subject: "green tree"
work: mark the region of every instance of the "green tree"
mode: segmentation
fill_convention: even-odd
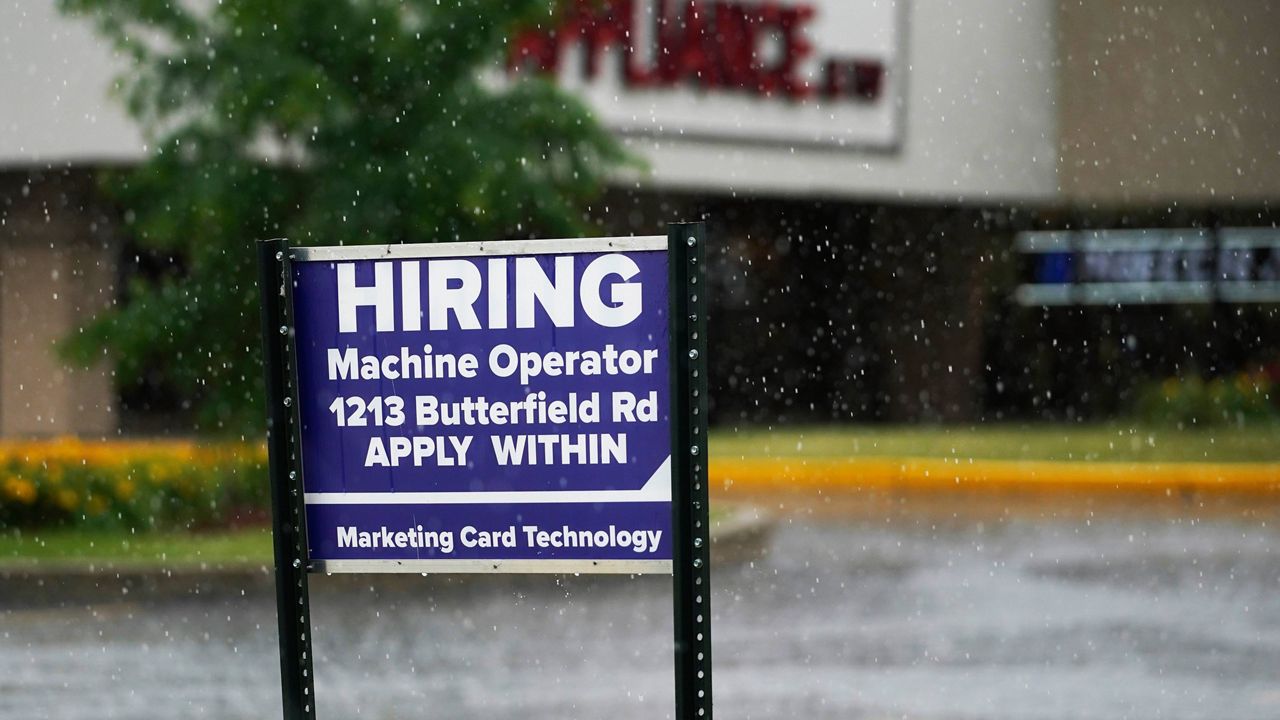
[[[556,9],[550,0],[354,0],[232,0],[188,5],[174,0],[59,0],[64,11],[85,17],[132,62],[119,87],[127,111],[144,127],[153,149],[148,161],[134,169],[110,173],[103,184],[125,209],[131,236],[146,249],[180,258],[180,271],[133,281],[119,305],[87,322],[63,347],[69,359],[87,362],[106,355],[115,363],[120,383],[138,382],[143,373],[159,371],[177,392],[194,404],[200,431],[251,433],[262,417],[254,240],[284,236],[299,244],[432,241],[582,233],[587,223],[579,208],[600,188],[603,172],[629,159],[580,104],[545,80],[530,77],[497,85],[485,71],[499,69],[508,33],[528,23],[547,22]]]

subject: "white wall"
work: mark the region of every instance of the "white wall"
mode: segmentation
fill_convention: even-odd
[[[879,150],[744,140],[693,140],[670,135],[629,136],[628,143],[650,159],[652,175],[639,181],[646,186],[695,191],[946,201],[1041,200],[1056,196],[1057,123],[1053,0],[908,0],[903,27],[905,71],[896,101],[905,103],[896,116],[903,125],[896,148]],[[107,96],[116,70],[109,49],[93,37],[85,22],[59,18],[51,0],[21,0],[0,4],[0,167],[23,167],[134,159],[143,153],[142,137]]]
[[[17,166],[60,166],[69,162],[82,163],[136,159],[141,156],[143,145],[140,133],[126,117],[119,103],[109,98],[114,78],[125,64],[114,61],[111,47],[94,36],[87,22],[66,20],[56,12],[53,0],[8,0],[0,3],[0,169]]]
[[[632,139],[651,159],[655,185],[679,188],[717,187],[739,193],[771,193],[962,201],[1051,199],[1055,195],[1057,154],[1055,45],[1054,34],[1055,4],[1049,0],[910,0],[906,24],[905,126],[897,152],[848,151],[833,147],[707,143],[661,139]]]

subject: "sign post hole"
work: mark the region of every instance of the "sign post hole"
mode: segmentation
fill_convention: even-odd
[[[280,240],[259,243],[283,704],[285,720],[315,717],[307,572],[532,573],[672,573],[676,718],[711,718],[710,545],[707,492],[707,384],[704,227],[700,222],[670,225],[667,236],[413,245],[295,248]]]

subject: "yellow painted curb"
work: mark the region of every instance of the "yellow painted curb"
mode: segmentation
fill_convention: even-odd
[[[712,459],[708,469],[712,489],[730,492],[737,490],[821,490],[832,491],[868,489],[937,491],[1064,492],[1189,492],[1280,493],[1280,463],[1119,463],[913,458],[796,458]]]

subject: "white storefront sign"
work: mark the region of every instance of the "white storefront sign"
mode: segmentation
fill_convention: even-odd
[[[512,40],[508,70],[554,73],[561,85],[582,97],[608,127],[625,133],[692,138],[893,149],[901,139],[901,103],[897,101],[902,81],[903,5],[889,1],[812,0],[784,2],[761,2],[750,0],[582,0],[547,25],[526,30]]]

